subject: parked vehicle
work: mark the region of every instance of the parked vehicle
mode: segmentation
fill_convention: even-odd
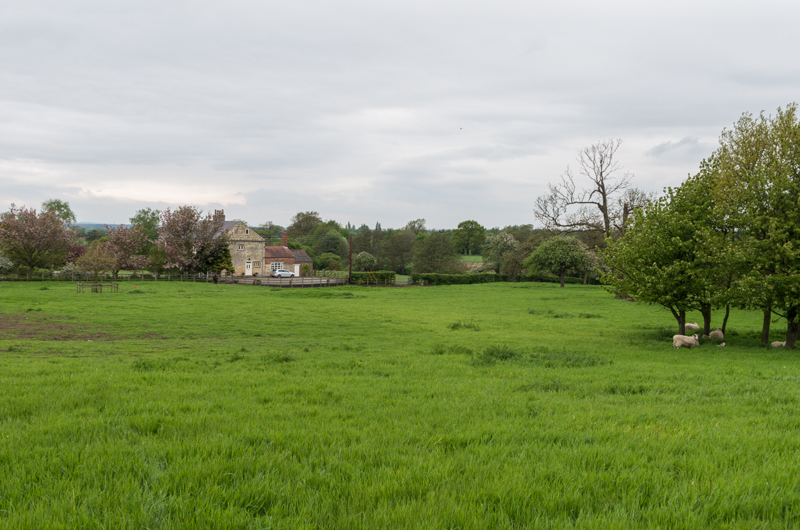
[[[285,269],[277,269],[271,272],[271,277],[290,277],[288,278],[294,277],[294,273]]]

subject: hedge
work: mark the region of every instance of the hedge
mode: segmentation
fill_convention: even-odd
[[[413,282],[416,283],[422,282],[431,285],[445,285],[468,284],[483,283],[499,281],[508,281],[509,277],[505,274],[480,273],[478,274],[448,274],[426,273],[417,273],[412,275]]]
[[[505,282],[509,281],[524,282],[537,282],[560,283],[559,276],[544,274],[533,274],[523,275],[512,278],[505,274],[484,273],[474,274],[447,274],[425,273],[418,273],[411,276],[413,283],[418,283],[422,282],[429,285],[442,285],[471,284],[493,282]],[[584,279],[572,277],[565,277],[565,284],[582,284]]]
[[[519,277],[519,281],[541,282],[554,283],[560,283],[560,279],[558,276],[547,274],[528,274]],[[569,277],[568,275],[565,279],[565,284],[583,284],[583,278]]]

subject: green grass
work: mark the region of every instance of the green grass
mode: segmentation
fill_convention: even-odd
[[[483,259],[481,255],[461,255],[461,261],[463,261],[473,263],[483,263]]]
[[[598,287],[530,283],[387,289],[349,287],[299,290],[173,282],[122,283],[119,293],[75,294],[74,284],[0,283],[0,528],[791,528],[800,524],[800,363],[795,352],[759,347],[760,314],[733,311],[724,349],[707,342],[692,350],[672,349],[673,317],[657,308],[616,300]]]

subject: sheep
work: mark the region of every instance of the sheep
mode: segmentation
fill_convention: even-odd
[[[701,328],[700,327],[696,322],[694,323],[686,323],[685,326],[685,330],[688,331],[694,330],[698,330]]]
[[[725,344],[727,343],[723,342],[719,344],[718,343],[718,347],[724,347],[727,345]]]
[[[721,330],[721,329],[717,328],[714,332],[713,330],[709,335],[710,338],[716,340],[724,340],[724,334]]]
[[[673,347],[677,349],[683,346],[688,346],[686,347],[692,348],[699,345],[699,338],[697,334],[693,335],[694,336],[676,335],[673,336]]]
[[[775,341],[771,343],[771,347],[775,348],[780,347],[785,347],[785,341]]]

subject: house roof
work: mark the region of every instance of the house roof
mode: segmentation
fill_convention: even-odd
[[[264,241],[264,238],[257,233],[254,229],[246,225],[243,221],[237,220],[230,221],[224,221],[221,229],[216,235],[216,238],[223,234],[228,235],[228,239],[232,241],[239,241],[243,239],[230,233],[231,230],[241,223],[245,228],[250,230],[250,237],[245,237],[244,241],[253,240],[257,240]]]
[[[219,237],[221,235],[226,233],[241,221],[224,221],[222,227],[215,235],[215,237]]]
[[[286,247],[280,246],[265,246],[265,259],[288,259],[295,258],[295,256],[291,250]]]
[[[293,249],[290,251],[294,254],[295,260],[298,263],[306,262],[311,263],[313,261],[306,252],[305,250],[299,249]]]

